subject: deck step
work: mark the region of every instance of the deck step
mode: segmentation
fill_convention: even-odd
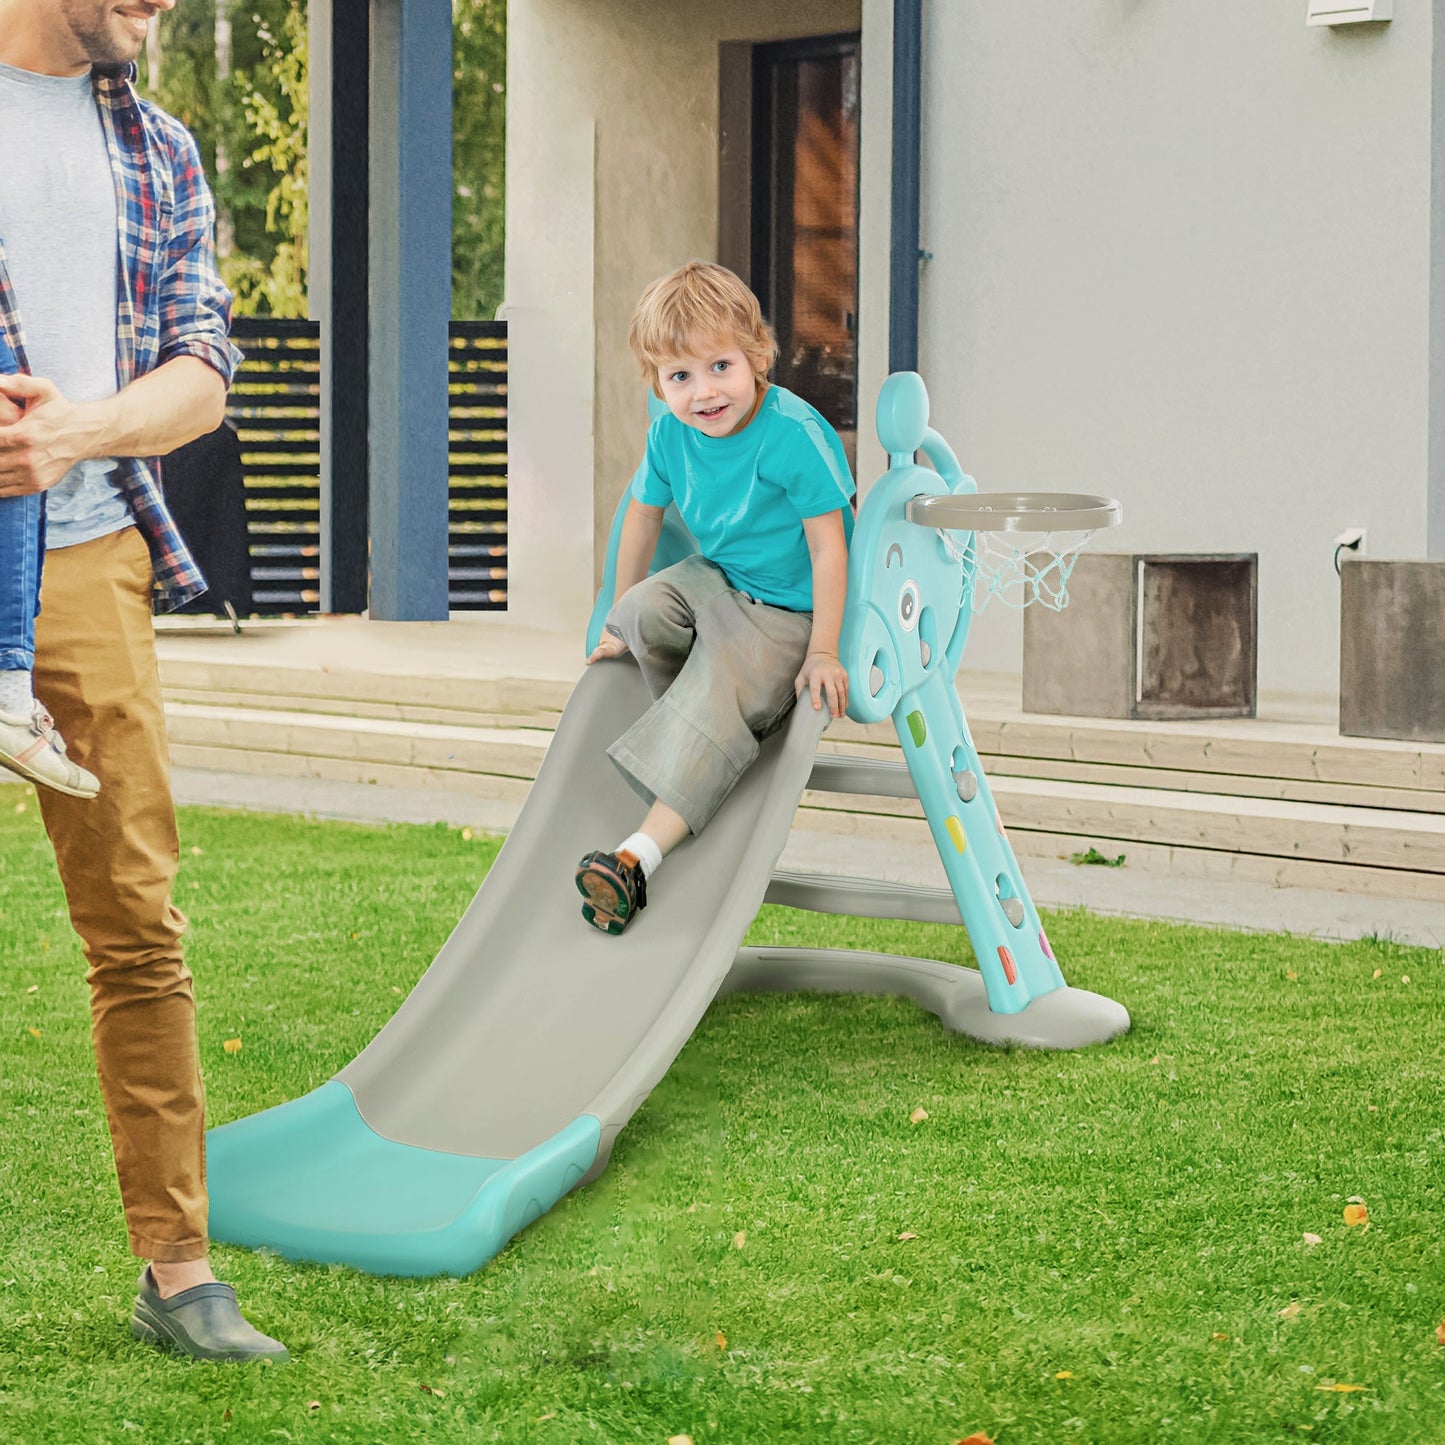
[[[1426,809],[1393,808],[1010,774],[998,761],[984,758],[999,810],[1019,854],[1126,858],[1127,865],[1327,888],[1382,892],[1414,897],[1445,897],[1445,814]],[[551,738],[546,726],[495,726],[178,701],[167,702],[173,759],[180,766],[374,783],[385,786],[445,788],[521,804]],[[798,827],[927,845],[928,834],[919,803],[909,795],[900,750],[866,731],[860,736],[830,734],[818,781],[881,790],[876,793],[805,792]]]
[[[967,707],[972,737],[990,778],[1011,777],[1291,802],[1445,814],[1445,745],[1344,738],[1318,722],[1305,726],[1257,718],[1169,723],[1011,715],[1003,699],[989,693]],[[552,729],[575,681],[511,675],[477,676],[422,676],[343,665],[254,665],[242,638],[233,662],[161,649],[161,675],[170,702],[240,712],[285,713],[489,729]],[[864,726],[845,719],[831,728],[823,749],[897,762],[902,756],[891,722]],[[963,673],[960,690],[967,700],[970,679]]]

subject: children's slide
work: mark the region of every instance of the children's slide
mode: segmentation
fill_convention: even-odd
[[[605,751],[650,704],[639,670],[629,657],[588,667],[569,700],[520,816],[462,921],[399,1011],[355,1061],[309,1095],[212,1131],[208,1150],[212,1235],[219,1240],[394,1275],[466,1274],[481,1266],[571,1189],[603,1171],[617,1135],[666,1071],[719,991],[801,989],[911,996],[952,1031],[990,1042],[1070,1049],[1108,1040],[1130,1027],[1122,1005],[1065,983],[1004,831],[953,685],[972,611],[976,551],[909,513],[921,504],[970,508],[973,529],[995,521],[928,418],[926,389],[910,372],[886,382],[877,413],[890,467],[861,508],[849,561],[849,603],[839,650],[850,675],[850,717],[869,724],[892,717],[903,761],[816,756],[829,714],[800,703],[701,834],[668,857],[645,909],[618,938],[586,925],[573,879],[578,857],[617,844],[642,808]],[[804,789],[907,798],[921,803],[949,880],[947,890],[774,872]],[[840,914],[963,923],[979,967],[845,950],[741,948],[760,904],[766,901]],[[605,582],[587,639],[594,646],[612,590],[625,498],[614,521]],[[693,540],[676,521],[654,565],[685,555]],[[935,469],[913,464],[921,448]]]
[[[571,1189],[604,1168],[617,1134],[667,1070],[726,979],[766,890],[809,776],[828,712],[799,706],[704,832],[671,854],[645,909],[620,938],[603,934],[583,921],[573,875],[577,858],[593,847],[611,847],[641,806],[605,750],[650,703],[639,670],[629,658],[587,668],[569,701],[524,807],[475,899],[419,984],[366,1050],[331,1080],[305,1097],[211,1131],[208,1162],[212,1235],[223,1242],[271,1248],[286,1256],[400,1275],[464,1274],[476,1269]]]

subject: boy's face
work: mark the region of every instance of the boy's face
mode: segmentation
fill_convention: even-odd
[[[696,343],[698,349],[687,354],[668,358],[658,367],[658,381],[662,396],[672,413],[683,423],[713,437],[726,436],[741,428],[751,417],[759,386],[751,363],[745,353],[732,344],[716,341]]]

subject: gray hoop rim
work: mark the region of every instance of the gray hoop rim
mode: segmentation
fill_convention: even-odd
[[[1040,533],[1097,529],[1114,526],[1122,521],[1122,507],[1117,500],[1090,494],[1036,492],[993,492],[914,496],[906,505],[905,514],[909,522],[935,529],[961,531],[1017,532]]]

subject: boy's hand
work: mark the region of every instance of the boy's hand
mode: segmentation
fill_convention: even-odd
[[[620,656],[628,651],[626,644],[622,638],[613,633],[604,630],[598,645],[586,660],[587,666],[597,661]]]
[[[848,698],[848,679],[846,670],[835,654],[818,652],[808,654],[795,681],[795,694],[799,700],[806,689],[810,694],[814,710],[820,710],[825,696],[833,719],[841,718],[846,711]]]
[[[24,409],[0,391],[0,426],[6,426],[20,420],[24,415]]]

